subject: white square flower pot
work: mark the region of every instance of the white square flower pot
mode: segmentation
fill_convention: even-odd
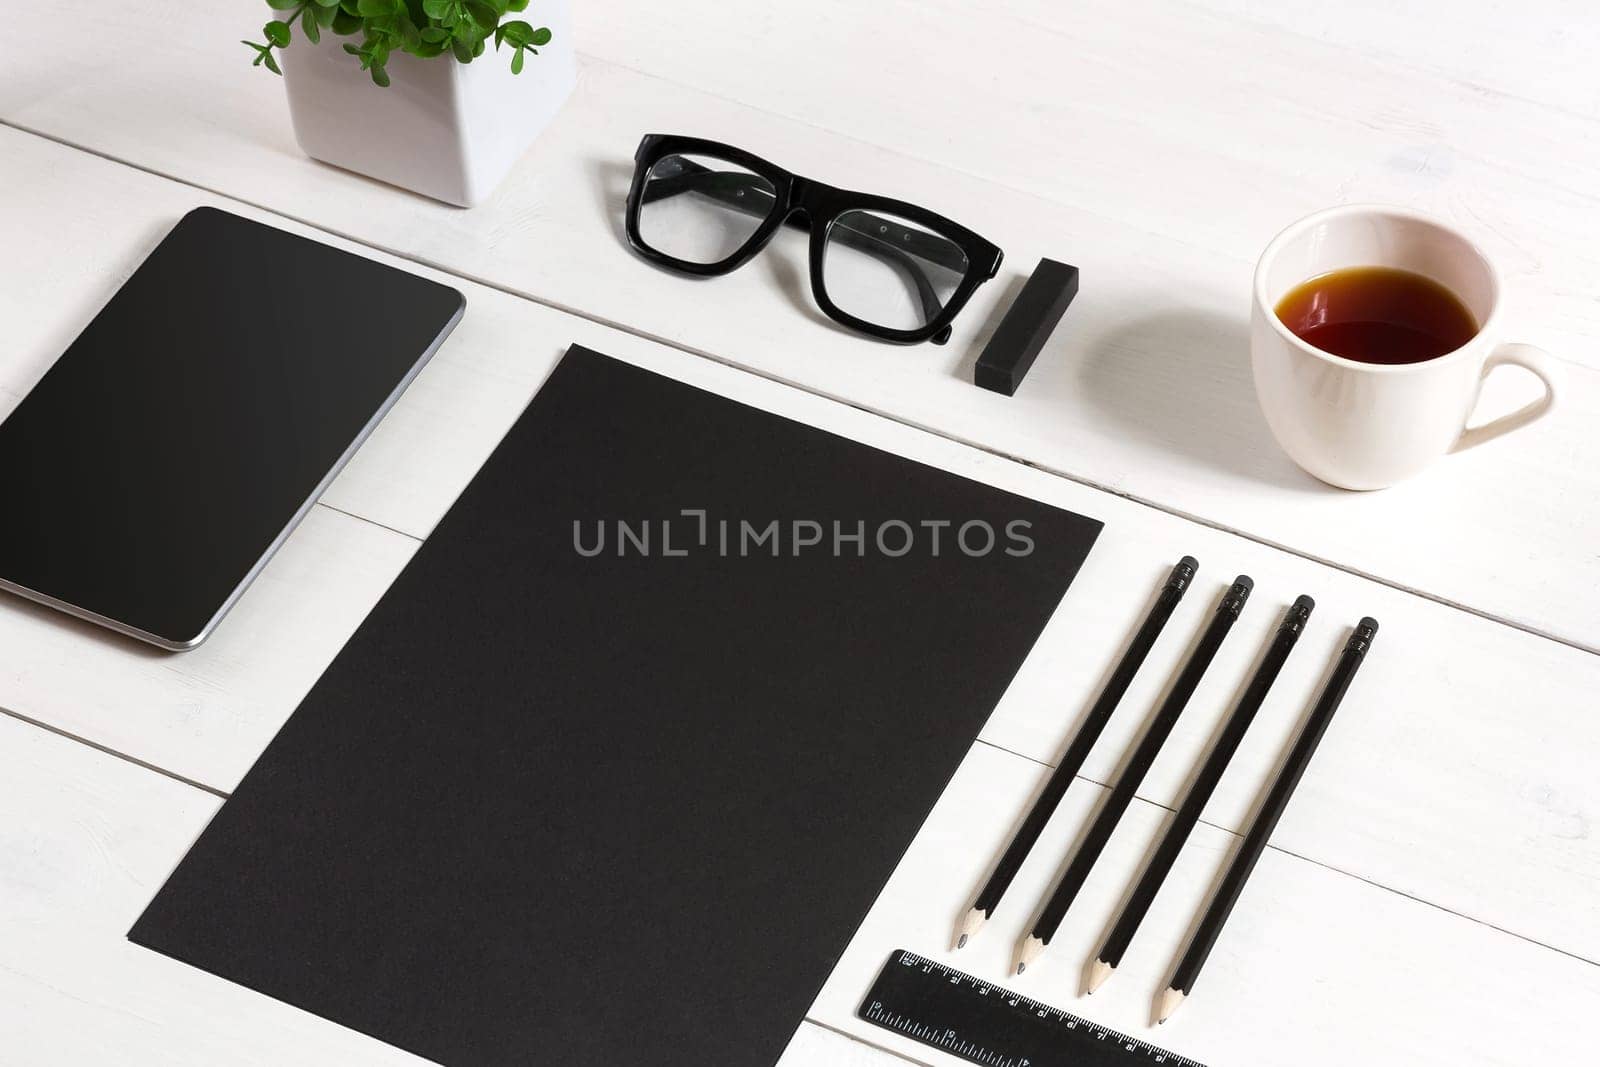
[[[522,73],[510,73],[511,49],[489,49],[467,65],[447,54],[423,60],[397,51],[388,59],[389,87],[378,87],[341,46],[360,40],[324,31],[319,44],[311,44],[300,33],[280,55],[294,131],[301,149],[310,157],[459,206],[471,206],[487,198],[564,103],[575,85],[576,68],[569,0],[535,0],[521,17],[536,27],[548,26],[554,34],[550,43],[527,55]]]

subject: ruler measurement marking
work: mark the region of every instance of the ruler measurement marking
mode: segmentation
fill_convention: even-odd
[[[1196,1061],[956,970],[903,949],[892,954],[857,1011],[858,1017],[986,1067],[1118,1067],[1151,1062],[1166,1067],[1203,1067]]]

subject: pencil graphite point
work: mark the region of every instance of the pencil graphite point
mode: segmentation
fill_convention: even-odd
[[[966,914],[956,931],[955,948],[961,950],[968,942],[982,927],[987,919],[987,913],[977,908],[972,908]]]
[[[1157,1024],[1163,1024],[1179,1009],[1186,995],[1181,991],[1169,987],[1161,994],[1157,1008]]]
[[[1097,958],[1090,966],[1086,982],[1086,993],[1092,995],[1111,975],[1114,969],[1111,965]]]
[[[1045,943],[1036,936],[1030,935],[1019,948],[1015,962],[1015,974],[1020,975],[1044,953]]]

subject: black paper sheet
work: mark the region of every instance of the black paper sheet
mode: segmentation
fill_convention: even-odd
[[[1101,527],[1098,522],[909,461],[575,347],[229,799],[130,932],[133,941],[443,1064],[763,1065],[775,1062],[850,937],[1072,581]],[[969,886],[934,886],[956,913]]]

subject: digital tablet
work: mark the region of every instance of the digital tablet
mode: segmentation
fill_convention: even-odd
[[[206,638],[460,319],[465,298],[449,287],[217,209],[201,207],[185,215],[0,426],[0,588],[171,650],[191,649]]]

